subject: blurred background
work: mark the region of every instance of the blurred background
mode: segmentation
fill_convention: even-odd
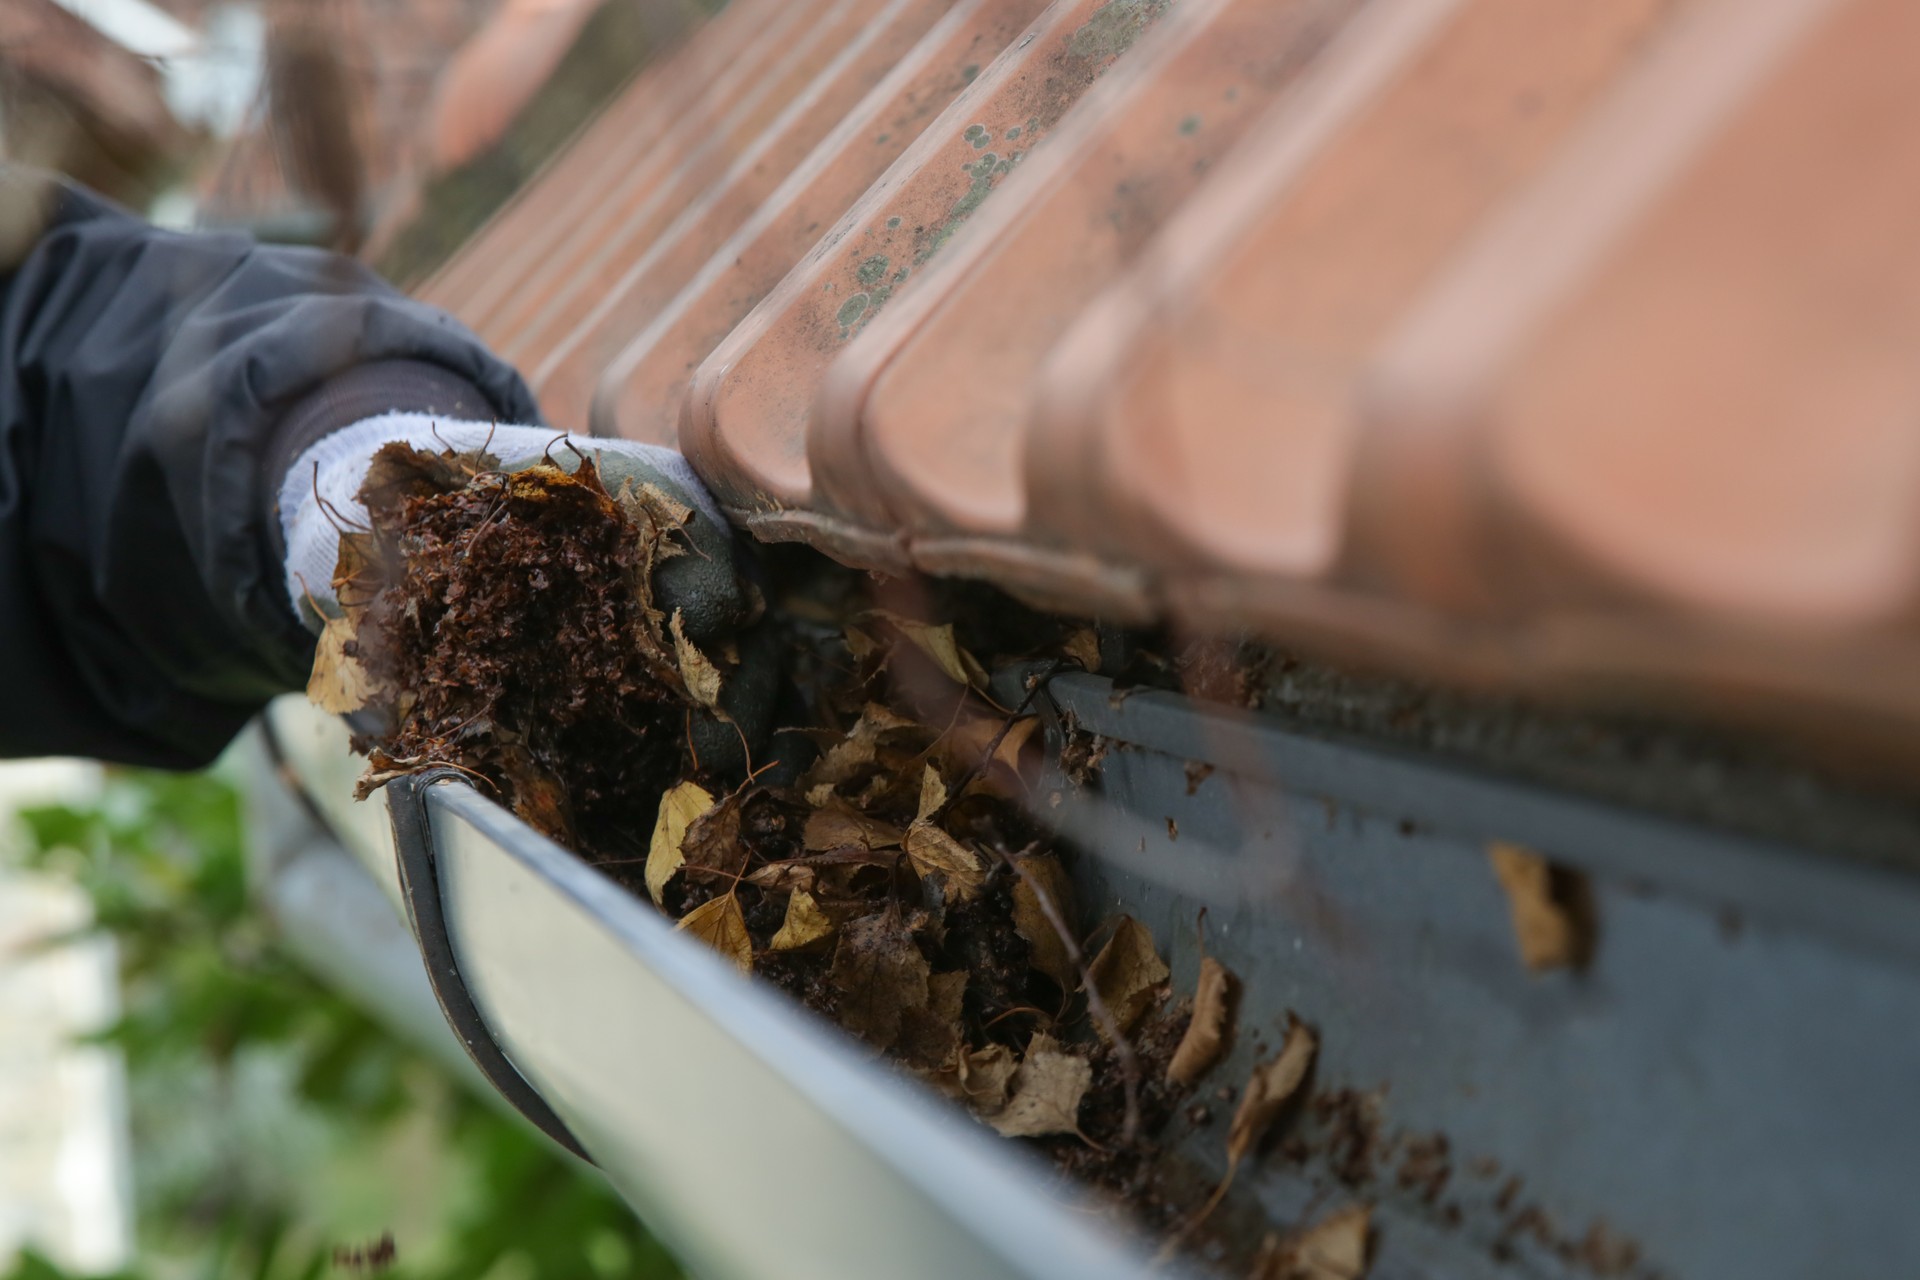
[[[536,1277],[655,1277],[680,1273],[603,1183],[483,1100],[431,1016],[414,1019],[429,1047],[404,1041],[305,966],[270,910],[263,838],[243,813],[240,785],[251,743],[204,776],[166,776],[63,760],[0,764],[0,1275],[11,1277],[307,1277],[333,1273],[531,1280]],[[5,0],[0,5],[0,156],[66,173],[168,226],[243,229],[263,239],[362,251],[405,280],[433,267],[657,49],[679,37],[702,6],[602,4],[587,0]],[[403,947],[387,957],[414,966],[391,984],[425,995],[417,964]],[[404,929],[382,902],[360,902],[390,929]]]

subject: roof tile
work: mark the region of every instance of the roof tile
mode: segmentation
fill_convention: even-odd
[[[987,63],[1030,23],[1046,0],[960,0],[734,234],[714,252],[682,290],[642,326],[603,372],[592,419],[597,431],[648,440],[673,442],[691,373],[837,219]]]
[[[804,509],[812,496],[804,442],[811,404],[830,361],[966,223],[1032,148],[1045,140],[1067,110],[1164,11],[1168,0],[1055,0],[1022,37],[993,61],[850,209],[810,255],[721,343],[694,377],[682,424],[681,444],[723,500],[752,525],[779,525],[791,510],[794,535],[817,536],[820,514]],[[857,557],[851,543],[836,543],[839,553]],[[890,560],[886,545],[875,545],[871,553]]]
[[[587,420],[592,389],[606,363],[645,321],[680,290],[733,231],[743,224],[844,116],[939,19],[952,0],[889,0],[874,13],[861,5],[850,11],[841,29],[824,32],[821,51],[839,51],[717,179],[697,194],[666,193],[662,208],[675,213],[671,224],[653,236],[640,235],[610,249],[612,263],[625,265],[617,275],[581,280],[544,330],[534,325],[523,340],[523,366],[546,411],[555,421],[577,424]],[[697,185],[711,162],[690,160],[670,181],[687,193]],[[539,333],[564,335],[549,345]]]

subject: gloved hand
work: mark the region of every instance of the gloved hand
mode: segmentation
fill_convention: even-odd
[[[679,453],[661,446],[564,434],[540,427],[458,421],[414,413],[390,413],[367,419],[322,437],[297,458],[282,482],[280,499],[289,598],[297,614],[317,629],[323,620],[313,618],[314,604],[329,610],[335,604],[332,582],[340,530],[322,509],[323,505],[350,524],[364,525],[368,516],[357,495],[375,454],[386,443],[399,441],[429,452],[487,450],[510,472],[547,460],[572,472],[580,454],[596,458],[603,484],[616,493],[625,479],[657,485],[695,511],[686,531],[697,554],[667,559],[655,578],[656,599],[665,613],[681,608],[689,637],[705,641],[745,622],[750,603],[736,572],[732,532],[708,492]]]
[[[583,455],[593,459],[609,492],[618,492],[624,481],[655,485],[694,511],[685,531],[694,553],[665,559],[655,568],[654,603],[669,617],[679,609],[687,638],[702,645],[719,643],[751,624],[758,605],[749,559],[738,550],[734,534],[701,482],[678,452],[660,446],[564,434],[540,427],[459,421],[415,413],[388,413],[364,420],[320,438],[297,458],[282,481],[279,506],[285,542],[287,590],[296,614],[317,631],[337,607],[332,582],[340,541],[338,521],[364,526],[368,514],[357,496],[377,450],[396,440],[428,452],[487,450],[510,472],[547,461],[572,472]],[[741,756],[742,734],[751,745],[765,739],[781,674],[766,635],[740,636],[743,663],[723,689],[720,705],[739,730],[704,715],[695,719],[694,747],[702,760],[725,764]]]

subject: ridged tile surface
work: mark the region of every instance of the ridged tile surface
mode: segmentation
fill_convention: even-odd
[[[1318,652],[1509,690],[1696,709],[1906,756],[1920,717],[1920,268],[1909,244],[1920,219],[1920,9],[1902,0],[1053,0],[738,0],[673,55],[645,73],[424,289],[524,367],[559,424],[681,445],[735,518],[762,539],[801,539],[853,565],[987,578],[1039,604],[1211,632],[1250,630]]]

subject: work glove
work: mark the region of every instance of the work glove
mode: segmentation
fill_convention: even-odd
[[[317,632],[339,607],[332,584],[342,527],[366,527],[368,515],[358,496],[375,454],[386,444],[398,441],[431,453],[486,451],[511,473],[546,461],[572,473],[583,457],[593,459],[606,490],[617,494],[625,482],[655,486],[693,512],[683,530],[691,552],[659,561],[653,576],[654,604],[669,618],[678,610],[686,638],[706,648],[737,642],[743,661],[722,688],[719,705],[726,721],[702,711],[693,718],[693,747],[700,759],[723,769],[744,763],[747,750],[766,738],[781,674],[770,635],[750,628],[760,607],[751,561],[690,465],[672,449],[622,440],[568,435],[542,427],[460,421],[419,413],[396,412],[369,418],[320,438],[297,457],[283,479],[279,504],[285,544],[287,590],[294,612]]]

